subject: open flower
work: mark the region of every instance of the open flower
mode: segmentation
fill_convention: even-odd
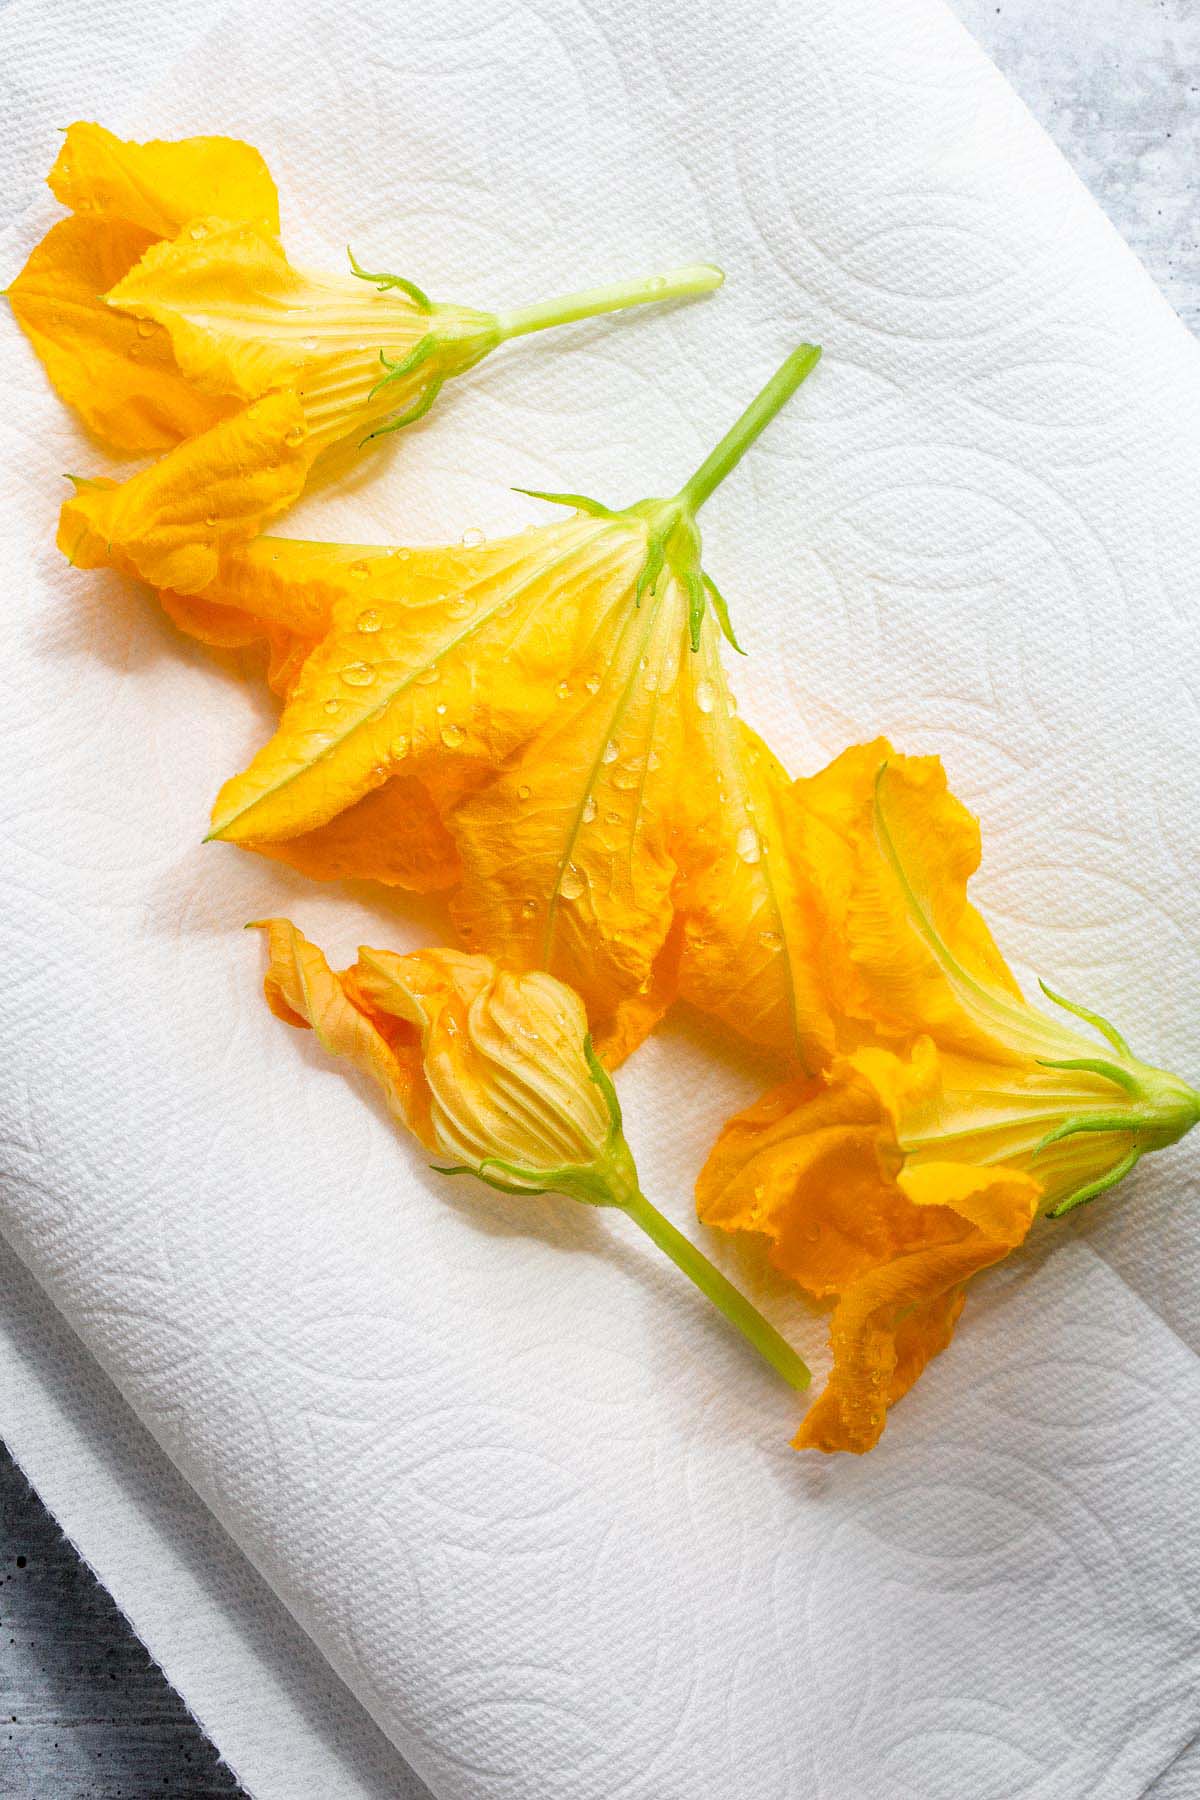
[[[555,1192],[595,1206],[617,1208],[630,1217],[794,1388],[804,1388],[810,1376],[802,1361],[722,1274],[642,1195],[612,1082],[592,1051],[584,1008],[577,995],[547,974],[507,972],[488,958],[443,948],[402,955],[363,948],[353,969],[333,973],[320,950],[286,920],[264,921],[270,955],[264,990],[273,1012],[292,1025],[312,1028],[329,1054],[345,1058],[381,1086],[392,1115],[448,1165],[440,1173],[472,1174],[504,1191],[532,1195]]]
[[[978,859],[978,828],[948,792],[937,760],[888,757],[885,744],[849,751],[810,783],[797,783],[801,821],[822,893],[827,978],[838,996],[843,1039],[860,1038],[822,1076],[785,1083],[727,1124],[697,1184],[700,1216],[710,1225],[765,1234],[773,1262],[816,1298],[832,1298],[832,1373],[795,1439],[797,1446],[864,1451],[877,1442],[890,1407],[950,1339],[969,1277],[1021,1243],[1039,1211],[1058,1217],[1116,1184],[1145,1152],[1174,1143],[1200,1118],[1200,1094],[1177,1077],[1141,1062],[1106,1020],[1050,995],[1062,1009],[1096,1029],[1104,1043],[1026,1003],[964,891]],[[891,1045],[865,1042],[868,1028]]]
[[[626,1055],[679,995],[806,1067],[820,1064],[832,1047],[831,1026],[813,978],[809,909],[792,865],[783,820],[791,782],[765,745],[736,715],[720,657],[725,605],[701,566],[696,510],[818,359],[802,345],[677,496],[613,511],[579,496],[563,496],[574,516],[489,544],[390,551],[263,540],[225,555],[218,578],[195,600],[163,595],[175,618],[199,635],[258,634],[270,643],[288,697],[276,735],[218,795],[211,833],[287,860],[313,874],[371,876],[411,886],[447,886],[464,941],[522,968],[546,968],[580,992],[605,1059]]]
[[[72,126],[49,179],[55,192],[78,216],[53,228],[10,290],[10,298],[56,385],[103,439],[122,451],[171,448],[160,463],[118,487],[85,483],[65,508],[59,542],[82,567],[109,564],[180,592],[199,592],[215,575],[222,543],[249,540],[298,497],[315,462],[346,439],[358,444],[410,425],[428,410],[446,380],[467,370],[507,339],[594,314],[712,289],[723,277],[708,265],[495,314],[435,302],[401,275],[365,271],[353,259],[346,275],[295,269],[279,243],[275,189],[256,151],[225,139],[127,145],[95,125]]]

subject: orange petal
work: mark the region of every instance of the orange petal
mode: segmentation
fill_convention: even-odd
[[[294,502],[303,488],[310,461],[300,405],[292,394],[273,393],[173,450],[149,468],[119,486],[108,482],[83,483],[62,509],[57,543],[69,560],[84,568],[110,566],[159,586],[188,594],[204,590],[218,573],[222,546],[254,538],[268,521]]]
[[[230,408],[195,391],[179,373],[168,335],[158,325],[115,312],[102,298],[153,242],[140,226],[88,216],[62,219],[43,237],[7,293],[15,316],[28,335],[59,395],[77,410],[86,428],[118,455],[156,453],[214,424]]]
[[[346,1058],[382,1086],[390,1110],[403,1124],[411,1126],[415,1101],[419,1115],[420,1057],[417,1030],[401,1021],[373,1013],[348,978],[333,973],[321,951],[287,920],[275,919],[260,922],[268,937],[269,964],[263,985],[268,1003],[278,1017],[295,1026],[312,1028],[329,1054]]]
[[[419,892],[434,892],[453,886],[459,869],[455,845],[425,787],[415,776],[401,774],[363,798],[324,825],[280,843],[247,841],[245,847],[291,866],[317,880],[352,879],[374,880]]]
[[[905,1059],[877,1049],[837,1062],[828,1076],[784,1085],[729,1122],[708,1160],[696,1188],[700,1218],[714,1226],[763,1232],[771,1241],[771,1261],[815,1297],[838,1296],[830,1331],[835,1363],[826,1388],[807,1415],[796,1446],[865,1451],[879,1438],[889,1406],[907,1390],[931,1356],[945,1346],[961,1305],[961,1284],[1023,1240],[1036,1212],[1041,1185],[1023,1173],[942,1162],[906,1167],[899,1141],[905,1114],[926,1104],[940,1080],[937,1053],[927,1038]]]
[[[173,237],[189,220],[211,215],[252,224],[269,233],[279,232],[277,191],[260,153],[249,145],[231,138],[207,137],[140,143],[122,140],[95,123],[77,122],[70,127],[48,179],[56,198],[75,212],[128,222],[156,238]]]

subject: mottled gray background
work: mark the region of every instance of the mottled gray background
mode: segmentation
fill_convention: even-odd
[[[8,1800],[139,1800],[154,1793],[201,1798],[240,1792],[102,1591],[78,1562],[6,1456],[0,1454],[0,1793]],[[1200,329],[1200,202],[1196,199],[1200,149],[1200,0],[949,0],[954,11],[988,49],[1192,329]]]

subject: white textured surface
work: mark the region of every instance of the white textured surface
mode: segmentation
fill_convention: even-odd
[[[48,545],[59,470],[90,460],[14,333],[3,340],[10,612],[18,656],[6,707],[4,1026],[9,1035],[4,1229],[167,1448],[426,1779],[446,1800],[634,1800],[1140,1794],[1195,1732],[1197,1327],[1187,1150],[1160,1160],[1084,1229],[1112,1269],[1071,1234],[979,1291],[960,1336],[865,1462],[808,1463],[787,1451],[788,1399],[611,1220],[437,1188],[369,1101],[261,1009],[246,918],[279,907],[335,947],[429,934],[431,915],[326,891],[197,840],[215,782],[262,732],[263,709],[115,581],[70,575]],[[310,504],[288,529],[414,536],[508,527],[531,515],[507,484],[578,487],[620,501],[677,481],[795,337],[820,337],[827,364],[705,520],[710,561],[753,657],[737,674],[745,710],[798,769],[881,727],[912,749],[938,748],[987,828],[983,898],[1011,949],[1120,1021],[1141,1053],[1197,1070],[1197,676],[1192,574],[1200,553],[1197,349],[996,76],[931,0],[831,0],[769,12],[562,1],[461,10],[422,0],[403,15],[244,6],[138,99],[121,89],[105,120],[134,134],[225,127],[260,141],[282,184],[289,241],[402,266],[442,295],[505,303],[580,280],[712,254],[731,274],[718,300],[500,356],[356,490]],[[690,1178],[721,1115],[761,1077],[677,1024],[640,1053],[621,1084],[648,1190],[686,1222]],[[11,264],[51,214],[33,194],[53,146],[33,133],[7,151],[20,211],[2,243]],[[54,112],[91,111],[50,43],[30,85]],[[812,1346],[821,1330],[764,1285],[763,1301]]]

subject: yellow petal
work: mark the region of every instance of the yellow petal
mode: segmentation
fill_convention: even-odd
[[[960,1308],[963,1282],[1022,1242],[1036,1213],[1041,1186],[1026,1173],[945,1162],[906,1167],[900,1141],[907,1114],[927,1103],[940,1082],[939,1058],[927,1038],[906,1059],[875,1049],[835,1063],[830,1075],[784,1085],[730,1122],[708,1159],[697,1186],[700,1217],[720,1229],[761,1231],[771,1240],[771,1261],[815,1297],[837,1296],[830,1332],[835,1364],[827,1385],[803,1422],[796,1446],[865,1451],[879,1438],[889,1406],[907,1390],[930,1358],[945,1346]]]
[[[884,740],[847,750],[817,776],[795,783],[796,823],[813,887],[814,903],[823,920],[821,951],[836,1013],[903,1040],[927,1031],[942,1045],[1003,1060],[1009,1054],[990,1031],[983,1030],[948,978],[945,961],[935,954],[919,919],[923,914],[967,980],[984,986],[1004,1003],[1020,991],[981,918],[966,897],[967,881],[979,864],[979,824],[949,792],[939,759],[896,756]],[[877,799],[903,868],[903,877],[887,854],[878,828]]]
[[[432,892],[451,888],[459,874],[457,850],[429,793],[414,775],[401,773],[355,803],[327,823],[294,838],[277,842],[248,840],[245,847],[291,866],[310,877],[321,880],[348,879],[373,880],[419,892]]]
[[[231,408],[194,390],[179,372],[167,333],[154,323],[117,313],[102,298],[154,241],[140,226],[88,216],[60,220],[43,238],[8,291],[10,303],[59,394],[78,411],[86,428],[118,455],[156,453],[193,434],[204,431]]]
[[[273,393],[173,450],[143,472],[118,485],[107,482],[83,483],[61,511],[58,547],[77,567],[109,567],[185,594],[203,591],[217,574],[222,546],[254,538],[268,521],[294,501],[302,489],[311,459],[299,404],[291,394]]]
[[[676,878],[677,799],[683,755],[681,688],[689,680],[687,639],[678,585],[665,579],[636,609],[628,572],[624,595],[583,659],[562,682],[558,709],[505,770],[457,807],[449,820],[463,861],[463,883],[452,907],[467,943],[499,951],[519,968],[545,968],[582,994],[601,1053],[615,1061],[647,1033],[673,995],[671,892]]]
[[[279,231],[278,202],[274,184],[259,152],[249,145],[231,138],[207,137],[140,143],[122,140],[95,123],[78,122],[70,126],[48,180],[58,200],[75,212],[134,224],[154,238],[171,237],[190,220],[211,215],[251,223],[269,234]]]
[[[326,560],[313,589],[330,597],[331,619],[325,637],[306,660],[274,737],[243,773],[224,785],[214,808],[213,834],[240,842],[281,843],[326,824],[400,770],[411,771],[446,805],[507,756],[558,706],[557,685],[588,651],[591,641],[632,584],[627,568],[637,553],[636,534],[625,527],[578,519],[484,546],[358,554],[352,562]]]
[[[674,900],[683,921],[679,978],[680,997],[720,1018],[744,1036],[812,1069],[822,1066],[832,1052],[834,1036],[821,977],[820,922],[811,903],[806,871],[797,861],[798,840],[790,819],[794,811],[787,772],[759,737],[733,715],[733,703],[722,666],[717,630],[708,620],[688,672],[685,745],[679,806],[687,824],[682,879]]]

